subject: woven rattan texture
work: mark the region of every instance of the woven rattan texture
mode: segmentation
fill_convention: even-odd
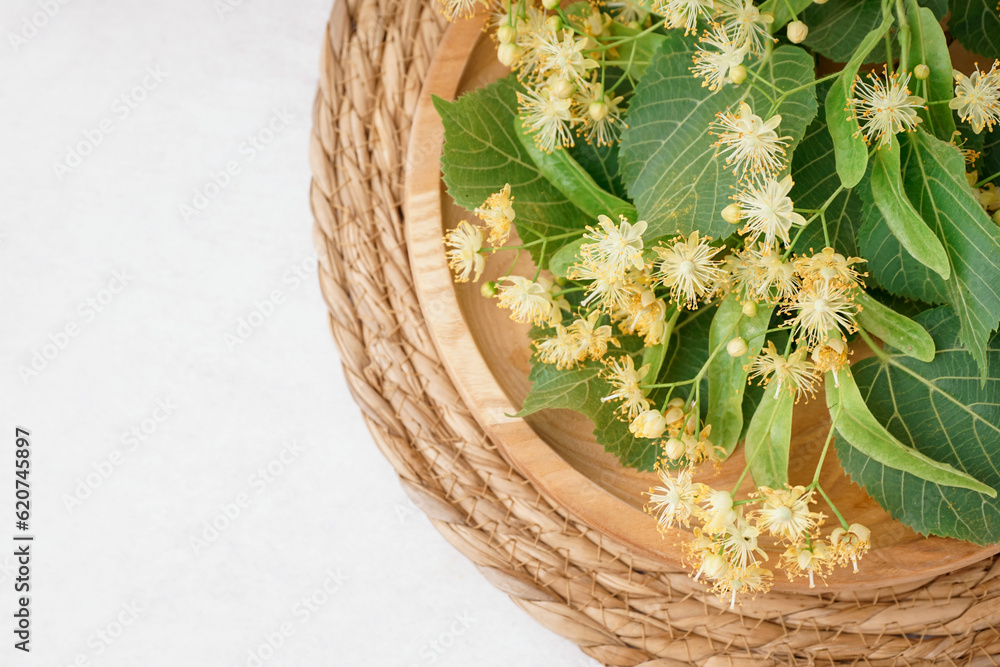
[[[795,596],[773,593],[732,612],[685,573],[629,556],[623,549],[547,502],[502,456],[468,413],[442,365],[426,329],[412,285],[403,232],[402,202],[409,128],[423,78],[446,26],[429,0],[336,0],[323,49],[310,152],[313,180],[311,194],[322,289],[349,386],[380,449],[399,474],[404,489],[450,543],[474,563],[486,578],[541,624],[578,644],[586,654],[608,665],[659,667],[681,665],[874,664],[998,664],[1000,652],[1000,562],[992,559],[905,591],[867,591],[852,595]]]

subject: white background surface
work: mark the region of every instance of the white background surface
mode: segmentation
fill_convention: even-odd
[[[389,464],[378,454],[343,381],[316,281],[310,227],[307,150],[321,41],[332,0],[229,0],[232,12],[220,1],[5,0],[0,11],[0,89],[2,97],[0,184],[0,343],[4,368],[0,388],[0,665],[64,666],[292,665],[581,667],[594,664],[569,643],[540,627],[491,586],[408,503]],[[13,650],[13,442],[15,425],[31,429],[33,452],[32,653]],[[198,215],[183,215],[182,204],[194,207],[196,192],[213,197]],[[234,162],[239,172],[215,188],[212,175]]]

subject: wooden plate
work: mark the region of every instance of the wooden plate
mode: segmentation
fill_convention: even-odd
[[[429,72],[415,117],[407,159],[405,211],[408,250],[421,306],[431,334],[463,399],[481,426],[517,469],[554,503],[569,510],[578,519],[639,555],[673,568],[681,568],[682,544],[691,534],[679,529],[660,537],[654,519],[642,512],[643,492],[656,482],[655,475],[624,468],[594,441],[591,421],[569,410],[548,410],[525,419],[513,418],[529,389],[530,351],[527,327],[513,323],[493,301],[480,296],[480,284],[453,284],[441,240],[445,230],[473,216],[455,205],[446,192],[439,172],[444,130],[429,97],[433,94],[450,99],[495,80],[508,72],[496,60],[494,45],[476,20],[454,22],[448,29]],[[857,486],[850,482],[834,456],[827,456],[821,481],[847,519],[871,527],[873,548],[863,560],[858,575],[842,567],[813,592],[922,584],[932,577],[965,566],[1000,551],[1000,544],[985,548],[958,540],[922,537],[892,519]],[[790,473],[792,483],[809,483],[830,424],[822,396],[796,407],[793,425],[793,458]],[[745,466],[741,446],[717,473],[703,473],[702,480],[720,488],[731,488]],[[513,252],[496,254],[488,260],[483,280],[495,279],[505,273],[513,256]],[[807,580],[788,581],[778,572],[773,588],[790,592],[809,592]],[[532,276],[535,268],[524,258],[514,272]],[[768,553],[773,564],[781,549],[771,548]]]

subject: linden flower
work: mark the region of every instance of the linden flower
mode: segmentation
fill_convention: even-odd
[[[833,375],[835,387],[839,387],[838,371],[848,366],[848,348],[846,343],[841,337],[831,337],[821,344],[815,347],[811,355],[817,373],[821,374],[829,371]]]
[[[643,269],[645,263],[642,255],[643,245],[642,235],[647,230],[647,223],[641,220],[632,225],[622,216],[617,227],[608,216],[598,215],[600,231],[588,226],[584,238],[594,241],[581,246],[581,255],[590,260],[608,274],[608,277],[623,278],[629,269]]]
[[[785,570],[790,581],[795,577],[804,573],[808,574],[810,588],[815,588],[814,574],[824,577],[831,568],[834,554],[829,545],[818,540],[813,540],[809,543],[792,544],[781,557],[781,565]]]
[[[792,225],[802,226],[806,224],[805,218],[793,210],[794,205],[788,194],[794,184],[789,174],[779,181],[769,177],[761,184],[750,184],[736,195],[735,200],[740,204],[740,218],[747,221],[740,233],[748,236],[747,243],[751,246],[762,234],[764,238],[763,246],[768,247],[774,246],[776,239],[780,238],[786,245],[790,242],[789,231]]]
[[[854,118],[858,120],[866,142],[870,143],[874,139],[878,139],[878,149],[890,143],[893,135],[903,131],[913,131],[921,121],[915,109],[924,108],[925,99],[911,94],[907,87],[910,75],[906,74],[900,79],[898,73],[889,74],[884,69],[882,78],[873,72],[867,74],[872,83],[865,82],[859,75],[852,84],[852,94],[857,96],[848,100]]]
[[[833,559],[843,565],[848,561],[852,562],[854,573],[858,572],[857,561],[871,548],[870,537],[870,529],[860,524],[851,524],[846,530],[841,527],[836,528],[831,532],[830,539],[833,551]]]
[[[653,5],[653,11],[667,18],[671,28],[685,27],[685,35],[696,33],[698,17],[710,19],[714,13],[713,0],[656,0]]]
[[[755,290],[756,296],[765,301],[773,303],[789,298],[797,292],[800,286],[793,264],[784,260],[775,248],[765,247],[759,250],[748,248],[745,255],[756,273]]]
[[[1000,118],[1000,72],[996,71],[1000,61],[995,61],[989,72],[984,74],[976,63],[976,71],[968,77],[958,71],[954,71],[955,85],[955,96],[949,103],[949,107],[957,111],[962,120],[970,123],[975,133],[979,134],[986,126],[991,130]]]
[[[770,173],[780,170],[787,142],[791,137],[779,137],[774,130],[781,122],[781,115],[776,115],[765,121],[753,113],[749,105],[741,101],[737,116],[728,111],[717,115],[717,119],[712,125],[710,132],[719,135],[715,146],[721,148],[721,153],[726,155],[726,163],[734,165],[733,173],[743,179],[749,174]]]
[[[619,132],[624,125],[621,118],[621,109],[619,104],[623,101],[623,97],[604,92],[604,87],[601,83],[593,84],[584,83],[581,87],[581,93],[575,99],[581,110],[582,127],[577,130],[578,134],[584,135],[586,142],[600,146],[610,146],[617,140]]]
[[[698,300],[711,295],[724,274],[720,267],[723,261],[713,259],[723,248],[709,246],[710,237],[699,237],[698,231],[694,231],[688,238],[678,237],[671,246],[653,248],[659,258],[656,272],[652,275],[663,285],[670,288],[670,298],[680,307],[685,306],[689,309],[696,309]]]
[[[596,301],[609,312],[616,312],[626,309],[637,289],[628,276],[621,278],[614,277],[603,267],[599,265],[590,265],[586,264],[574,270],[571,276],[575,279],[589,280],[586,290],[588,294],[581,304],[585,307]]]
[[[580,361],[578,354],[580,347],[579,341],[576,335],[558,323],[555,327],[555,335],[537,340],[535,344],[539,360],[547,364],[553,364],[560,370],[572,368]]]
[[[766,530],[771,534],[782,538],[790,542],[798,542],[800,538],[808,534],[826,518],[822,514],[810,511],[809,507],[813,501],[813,491],[800,486],[777,490],[762,486],[759,491],[763,498],[762,506],[754,512],[756,524],[761,530]]]
[[[860,275],[851,265],[867,261],[861,258],[853,257],[846,258],[831,247],[828,247],[810,257],[800,257],[795,260],[795,268],[806,281],[819,280],[826,282],[838,281],[845,284],[854,284],[861,285]]]
[[[749,524],[743,517],[737,516],[736,521],[731,524],[723,540],[723,549],[731,564],[742,569],[758,562],[757,554],[767,560],[767,555],[758,545],[758,537],[761,531],[756,527]]]
[[[633,294],[627,310],[616,314],[620,316],[619,328],[623,333],[643,336],[646,348],[661,343],[666,329],[666,303],[661,299],[657,299],[655,295],[651,290],[646,289]]]
[[[450,248],[446,253],[448,260],[449,266],[455,273],[455,282],[479,281],[485,265],[485,259],[480,252],[485,238],[481,229],[463,220],[457,227],[447,232],[444,238],[445,245]]]
[[[571,111],[572,100],[559,98],[546,87],[539,90],[528,87],[524,93],[518,92],[519,111],[524,125],[533,136],[535,142],[541,150],[549,153],[557,147],[572,146],[574,142],[569,128],[576,122]]]
[[[810,347],[826,339],[830,330],[842,330],[848,334],[856,330],[855,316],[859,310],[853,299],[852,287],[846,287],[837,283],[814,281],[805,285],[797,293],[795,299],[787,308],[787,313],[798,312],[786,322],[807,339]]]
[[[704,79],[702,86],[708,87],[712,91],[718,90],[728,79],[731,69],[741,65],[747,53],[745,49],[737,46],[721,27],[716,26],[700,40],[697,45],[697,52],[693,58],[695,65],[689,69],[696,77]],[[714,48],[702,48],[702,43]]]
[[[675,522],[679,525],[689,526],[690,518],[698,516],[700,510],[698,503],[709,488],[702,484],[693,482],[691,468],[678,471],[675,477],[670,476],[670,471],[662,467],[657,467],[657,473],[662,486],[651,488],[648,493],[649,501],[644,507],[644,511],[657,517],[657,529],[662,533],[673,526]]]
[[[508,182],[501,191],[490,195],[481,207],[475,209],[475,213],[486,225],[490,233],[488,242],[495,247],[504,245],[508,240],[512,223],[515,218],[515,212],[513,208],[513,198],[510,193],[511,187]]]
[[[611,9],[617,9],[616,16],[617,21],[623,24],[636,23],[642,23],[649,14],[649,10],[643,6],[642,0],[619,0],[606,2],[606,6]]]
[[[626,415],[629,422],[635,419],[641,412],[649,410],[650,406],[639,384],[648,372],[649,366],[644,366],[637,370],[631,357],[626,355],[617,359],[612,359],[606,362],[606,369],[600,374],[610,382],[614,390],[611,394],[602,398],[601,401],[619,400],[623,402],[617,410]]]
[[[609,344],[619,345],[617,339],[613,337],[611,325],[596,326],[600,316],[600,311],[594,311],[586,319],[578,318],[569,326],[569,330],[577,342],[577,357],[581,360],[585,358],[600,359],[606,354]]]
[[[518,18],[516,22],[517,34],[515,44],[520,48],[521,56],[515,64],[518,69],[518,78],[524,80],[535,75],[539,66],[540,53],[537,46],[540,41],[553,35],[553,31],[547,22],[548,17],[546,12],[529,4],[526,8],[526,18]],[[495,21],[494,25],[505,24],[509,21],[505,12]],[[512,12],[516,15],[518,14],[517,3],[513,3]]]
[[[655,409],[651,409],[642,412],[634,419],[630,422],[629,427],[630,432],[637,437],[646,438],[658,438],[663,434],[667,427],[667,422],[662,412]]]
[[[453,21],[457,18],[471,18],[475,13],[477,6],[489,6],[482,0],[439,0],[441,7],[441,12],[449,21]]]
[[[572,31],[565,30],[559,35],[544,35],[537,40],[536,48],[539,54],[540,61],[539,70],[542,75],[558,74],[575,81],[583,79],[586,73],[590,70],[598,67],[598,62],[583,55],[583,51],[587,48],[589,39],[585,37],[575,39]]]
[[[718,577],[712,590],[719,595],[722,600],[729,599],[730,603],[730,609],[735,609],[737,595],[751,594],[755,597],[758,592],[765,593],[770,589],[770,581],[773,577],[772,572],[758,565],[754,564],[744,568],[729,567],[723,576]]]
[[[715,490],[704,499],[709,504],[703,511],[705,521],[703,528],[704,532],[710,534],[726,533],[740,516],[734,511],[734,498],[730,492],[722,490]]]
[[[722,18],[722,26],[725,32],[730,35],[734,44],[740,48],[759,55],[763,50],[765,41],[778,41],[770,35],[768,26],[775,20],[771,14],[761,13],[751,0],[716,0],[715,5]]]
[[[777,353],[773,341],[768,341],[768,347],[762,351],[751,363],[749,379],[761,378],[762,386],[768,386],[770,382],[776,380],[775,398],[777,397],[783,385],[792,394],[799,398],[804,394],[815,394],[817,380],[813,364],[805,359],[806,348],[799,348],[787,358]]]
[[[554,306],[551,293],[541,284],[516,275],[506,277],[497,281],[499,307],[511,309],[511,319],[520,323],[529,323],[539,326],[547,324],[551,315]]]

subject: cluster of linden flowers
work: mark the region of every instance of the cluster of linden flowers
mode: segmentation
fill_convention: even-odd
[[[648,13],[635,2],[607,3],[619,7],[614,19],[594,4],[589,15],[572,17],[570,23],[564,23],[562,16],[553,11],[559,6],[559,1],[543,0],[539,8],[529,0],[502,5],[494,14],[492,22],[498,44],[498,58],[501,63],[514,69],[525,91],[518,93],[520,119],[540,149],[548,152],[574,144],[574,133],[597,145],[610,145],[616,141],[624,125],[621,118],[623,97],[615,94],[615,86],[606,89],[604,72],[598,59],[615,54],[611,25],[612,20],[635,22],[646,20]]]
[[[594,0],[589,14],[568,16],[560,12],[560,0],[540,0],[540,7],[532,0],[439,0],[446,18],[471,17],[479,7],[489,9],[499,62],[514,69],[525,91],[518,92],[519,116],[541,150],[548,151],[574,145],[574,133],[589,142],[608,146],[616,141],[625,125],[622,120],[624,96],[614,94],[624,77],[609,87],[605,87],[605,62],[627,59],[629,36],[618,37],[612,27],[612,21],[633,29],[665,27],[684,30],[686,34],[696,34],[700,26],[708,26],[699,37],[692,72],[713,92],[729,81],[740,85],[749,74],[743,64],[749,57],[760,57],[775,39],[769,31],[774,16],[755,7],[753,0],[654,0],[649,11],[640,0]],[[797,20],[787,25],[787,37],[794,43],[801,43],[809,32],[805,24]]]
[[[781,564],[791,575],[823,575],[832,563],[857,558],[868,545],[866,529],[846,524],[823,543],[813,531],[820,518],[809,509],[812,491],[759,489],[760,510],[744,518],[731,494],[711,491],[691,481],[692,467],[705,461],[718,462],[724,453],[710,441],[711,425],[700,423],[700,392],[696,384],[688,400],[667,395],[661,409],[651,404],[649,370],[627,354],[607,355],[610,346],[620,346],[614,330],[642,338],[646,348],[661,343],[682,311],[730,295],[742,302],[744,316],[756,316],[759,307],[778,310],[790,335],[785,351],[779,352],[772,340],[746,364],[749,379],[799,398],[814,394],[822,374],[830,370],[836,383],[838,370],[848,365],[846,335],[856,330],[856,295],[863,285],[854,265],[862,260],[844,257],[831,248],[797,257],[791,253],[790,229],[808,224],[788,195],[793,181],[777,175],[785,168],[784,149],[787,138],[776,133],[781,117],[762,120],[743,102],[735,113],[720,114],[713,128],[717,143],[742,185],[722,217],[741,226],[745,246],[733,252],[695,231],[646,247],[643,237],[648,224],[599,216],[596,227],[587,227],[576,260],[566,275],[571,284],[562,290],[538,273],[533,280],[510,274],[483,289],[516,321],[542,328],[535,343],[538,360],[566,370],[591,359],[604,361],[602,376],[611,388],[603,400],[617,402],[616,412],[636,437],[658,440],[662,488],[653,489],[649,510],[658,515],[661,528],[696,517],[705,519],[688,551],[700,561],[698,574],[714,581],[717,592],[734,600],[737,594],[766,589],[772,574],[760,565],[757,535],[763,530],[777,530],[790,544]],[[506,241],[515,215],[509,184],[475,209],[484,229],[464,221],[444,238],[456,281],[478,280],[484,268],[483,253],[498,249]],[[748,341],[738,337],[727,342],[727,353],[736,358],[748,355]],[[574,309],[563,293],[583,292]],[[484,248],[486,231],[494,248]],[[668,467],[682,470],[671,478]]]
[[[767,592],[774,574],[760,563],[769,558],[758,540],[767,534],[786,548],[778,563],[790,580],[800,576],[808,576],[811,588],[815,586],[815,577],[825,578],[834,566],[851,563],[857,573],[857,561],[870,549],[870,530],[863,525],[842,523],[823,540],[819,530],[826,516],[811,509],[815,501],[813,487],[789,486],[783,489],[759,488],[747,500],[737,501],[730,491],[716,489],[694,481],[692,468],[685,468],[673,474],[661,467],[658,471],[663,486],[651,489],[645,510],[657,516],[659,530],[664,533],[674,525],[690,527],[693,521],[702,524],[693,528],[694,539],[685,545],[690,567],[696,568],[695,581],[704,578],[712,582],[714,591],[734,608],[738,595]]]

